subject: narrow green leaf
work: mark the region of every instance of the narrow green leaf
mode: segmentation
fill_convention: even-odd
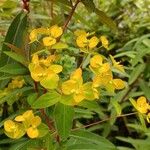
[[[58,133],[60,136],[62,140],[66,140],[69,137],[70,131],[72,127],[74,114],[74,110],[72,106],[64,105],[60,103],[58,103],[55,108],[54,114],[55,118],[55,123]]]
[[[143,80],[140,80],[140,84],[139,84],[141,89],[143,90],[144,94],[147,98],[148,99],[150,99],[150,88],[147,83]]]
[[[28,73],[28,69],[21,65],[21,64],[15,63],[17,64],[8,64],[0,68],[0,72],[7,73],[15,75],[20,75],[27,74]]]
[[[21,11],[14,19],[9,28],[5,39],[4,42],[5,43],[9,43],[14,45],[15,46],[19,48],[21,48],[23,41],[24,32],[25,32],[27,24],[27,13],[23,11]],[[4,66],[3,65],[7,63],[5,62],[9,63],[7,62],[11,60],[7,58],[10,58],[4,54],[3,51],[11,51],[11,47],[10,49],[7,45],[3,44],[2,48],[2,52],[0,58],[1,56],[0,65],[0,66]]]
[[[38,95],[37,93],[33,93],[27,97],[27,101],[29,105],[32,105],[36,99],[37,99]]]
[[[114,107],[117,113],[117,115],[121,115],[122,110],[120,105],[116,99],[112,98],[111,101],[111,103]]]
[[[129,78],[129,81],[128,82],[130,86],[139,76],[144,70],[145,68],[145,64],[141,64],[137,65],[134,69],[133,67],[133,72],[132,70],[131,74]]]
[[[117,27],[114,21],[109,17],[102,11],[98,9],[95,9],[95,13],[99,16],[100,20],[101,23],[105,24],[111,29],[114,31],[117,31]]]
[[[35,109],[44,108],[51,106],[57,103],[60,99],[60,94],[59,94],[55,91],[51,91],[49,92],[45,94],[44,94],[37,99],[32,105],[31,107]]]
[[[26,58],[21,55],[18,54],[14,52],[9,51],[5,51],[4,54],[5,54],[14,60],[26,66],[27,66],[27,62]]]
[[[115,146],[109,141],[105,138],[103,137],[90,132],[82,130],[77,130],[79,131],[75,130],[77,131],[73,131],[70,136],[76,139],[79,139],[86,142],[87,143],[92,143],[98,145],[100,145],[98,146],[102,149],[113,150],[117,150]]]

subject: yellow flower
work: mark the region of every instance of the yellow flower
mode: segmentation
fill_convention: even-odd
[[[47,36],[43,38],[43,42],[44,46],[51,46],[55,44],[56,42],[56,38],[57,38],[62,35],[63,31],[61,27],[58,27],[58,25],[53,25],[52,27],[48,28],[39,28],[32,30],[29,36],[30,42],[31,43],[35,42],[33,41],[38,41],[38,35],[45,35]]]
[[[87,48],[91,49],[96,47],[99,41],[97,37],[95,36],[94,36],[89,39],[87,39],[87,35],[85,34],[81,34],[83,35],[79,35],[76,40],[77,45],[81,48]]]
[[[51,46],[55,44],[56,42],[56,38],[57,38],[62,35],[63,31],[61,27],[59,27],[56,25],[52,26],[52,27],[48,29],[48,33],[49,35],[50,36],[46,37],[43,38],[43,42],[44,46]]]
[[[9,137],[15,139],[21,138],[25,133],[25,130],[22,124],[18,123],[15,122],[11,120],[8,120],[4,122],[4,126],[5,134]]]
[[[74,99],[75,103],[78,103],[85,99],[89,100],[93,100],[97,98],[98,98],[98,93],[97,89],[92,86],[92,82],[88,82],[84,84],[83,85],[82,72],[81,68],[79,68],[73,72],[70,77],[70,80],[67,81],[62,84],[62,90],[63,94],[68,95],[72,95],[73,97],[73,101]]]
[[[38,41],[38,34],[47,34],[48,33],[48,29],[44,28],[36,28],[38,29],[33,29],[30,33],[29,37],[30,41],[30,43],[32,43],[36,41]]]
[[[31,77],[37,82],[41,82],[40,83],[44,88],[51,89],[55,89],[57,87],[59,79],[59,77],[60,76],[56,75],[62,71],[62,66],[58,65],[54,65],[52,62],[55,60],[55,56],[54,55],[50,56],[49,56],[45,59],[43,58],[39,59],[37,54],[34,54],[32,60],[32,61],[29,65],[29,69],[31,73]]]
[[[105,36],[101,36],[100,39],[101,42],[103,47],[107,49],[108,51],[108,45],[109,43],[106,37]]]
[[[103,59],[101,55],[97,55],[93,56],[90,60],[90,66],[89,66],[92,71],[96,74],[107,72],[110,70],[110,66],[109,63],[103,63]]]
[[[93,86],[96,87],[100,87],[98,86],[105,88],[108,92],[113,93],[114,93],[115,90],[119,90],[124,88],[125,86],[125,82],[123,80],[119,79],[113,79],[112,73],[111,71],[107,71],[109,72],[102,73],[95,76],[93,80]]]
[[[54,38],[57,38],[62,35],[63,31],[61,27],[58,27],[58,25],[53,25],[55,26],[50,27],[49,32],[50,36]]]
[[[110,55],[111,60],[113,64],[113,67],[121,71],[121,72],[125,72],[124,67],[123,65],[120,65],[120,62],[116,62],[116,61],[112,55]]]
[[[141,113],[141,114],[145,114],[150,110],[150,106],[145,97],[143,96],[142,96],[138,98],[136,102],[134,99],[130,98],[130,101],[137,111]]]
[[[39,136],[39,132],[37,128],[41,123],[41,118],[38,116],[34,116],[33,111],[31,110],[26,111],[23,115],[21,115],[17,116],[15,119],[15,121],[19,122],[23,122],[22,123],[24,126],[26,130],[27,134],[30,138],[35,138]]]

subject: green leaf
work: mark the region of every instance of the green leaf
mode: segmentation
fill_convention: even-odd
[[[72,106],[64,105],[60,103],[58,103],[55,108],[54,114],[55,118],[55,123],[58,133],[60,136],[62,140],[66,140],[69,137],[70,131],[72,127],[74,114],[74,110]]]
[[[117,100],[117,99],[112,98],[111,101],[111,103],[114,107],[117,113],[117,115],[121,115],[122,110],[120,105]]]
[[[94,3],[93,0],[82,0],[81,2],[83,3],[89,12],[94,12],[99,16],[100,20],[101,23],[105,24],[114,31],[118,30],[117,29],[116,25],[113,20],[109,17],[102,11],[96,8]]]
[[[27,61],[26,58],[21,55],[17,54],[17,53],[9,51],[4,51],[4,55],[5,54],[14,60],[24,65],[27,65]]]
[[[47,125],[43,123],[42,123],[38,126],[39,134],[39,138],[42,137],[44,137],[49,131],[49,129]]]
[[[117,27],[114,21],[109,17],[102,11],[98,9],[96,9],[95,12],[99,17],[100,18],[100,22],[107,25],[108,27],[114,31],[117,31]]]
[[[95,5],[93,1],[94,0],[81,0],[81,2],[85,5],[86,9],[90,12],[94,12],[96,8],[95,9]]]
[[[59,94],[55,91],[51,91],[49,92],[45,94],[44,94],[37,99],[32,105],[31,107],[35,109],[45,108],[53,105],[57,103],[60,99],[60,94]]]
[[[27,67],[26,69],[24,66],[23,66],[17,63],[15,64],[8,64],[0,68],[0,72],[7,73],[15,75],[23,75],[28,73]]]
[[[96,145],[91,143],[92,144],[86,143],[77,144],[79,143],[75,144],[73,144],[67,147],[67,150],[100,150],[100,147]]]
[[[105,138],[103,137],[90,132],[82,130],[77,130],[79,131],[75,130],[77,131],[73,131],[70,136],[78,140],[80,139],[80,140],[85,142],[89,144],[91,143],[97,145],[102,149],[107,150],[105,149],[110,150],[117,150],[115,146],[109,141]]]
[[[38,95],[37,93],[33,93],[27,97],[27,101],[29,105],[32,105],[36,99],[37,99]]]
[[[133,82],[134,84],[134,82],[144,70],[145,68],[145,64],[141,64],[137,65],[134,69],[133,67],[133,70],[130,75],[128,83],[129,83],[130,86]]]
[[[140,80],[140,84],[139,85],[142,90],[143,91],[145,96],[146,96],[147,99],[150,99],[150,88],[147,83],[143,80]]]
[[[27,23],[27,13],[23,11],[21,11],[14,19],[9,28],[5,39],[4,42],[4,43],[8,43],[12,44],[17,47],[20,48],[22,47],[23,40],[24,38],[24,34],[26,29]],[[7,63],[10,62],[10,59],[8,59],[9,57],[4,54],[3,51],[11,51],[11,47],[10,49],[7,45],[3,44],[2,48],[2,52],[0,58],[1,56],[0,62],[0,66],[2,66]]]

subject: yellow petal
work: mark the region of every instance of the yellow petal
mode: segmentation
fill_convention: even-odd
[[[31,127],[27,129],[27,134],[30,138],[34,139],[32,138],[37,138],[39,136],[39,132],[37,128],[35,128]]]
[[[15,123],[15,122],[12,121],[12,120],[8,120],[4,122],[4,127],[5,131],[9,132],[13,132],[13,129],[14,131],[17,127]]]
[[[16,117],[15,116],[15,121],[20,122],[25,121],[24,117],[22,116],[24,115],[20,115]]]
[[[93,56],[90,60],[90,66],[94,68],[97,68],[102,65],[102,63],[103,59],[101,55],[97,55]]]
[[[78,89],[78,85],[76,81],[72,80],[69,80],[65,82],[62,84],[62,91],[65,95],[69,95],[73,93]]]
[[[38,127],[41,123],[41,118],[39,116],[35,116],[32,120],[31,124],[33,128],[34,128]]]
[[[25,133],[25,129],[23,125],[24,124],[16,123],[15,122],[15,127],[12,127],[12,128],[11,132],[6,131],[5,134],[9,137],[13,139],[18,139],[22,137]]]
[[[37,30],[35,29],[31,31],[29,36],[30,42],[31,43],[32,43],[37,40]]]
[[[51,46],[55,44],[56,43],[56,39],[51,37],[45,37],[44,36],[43,41],[44,46]]]
[[[58,75],[53,72],[49,72],[47,76],[46,76],[40,80],[40,84],[45,88],[48,89],[56,89],[58,85],[59,77]]]
[[[37,54],[34,54],[32,57],[32,63],[37,65],[38,63],[39,65],[39,58]]]
[[[23,115],[23,118],[29,122],[31,122],[34,117],[33,111],[31,110],[26,111],[25,113],[23,113],[22,117]]]
[[[37,81],[37,82],[41,80],[41,78],[43,78],[46,74],[46,68],[44,68],[39,65],[35,65],[33,66],[29,64],[29,69],[31,73],[31,77],[36,81]]]
[[[99,98],[99,94],[96,88],[93,87],[93,83],[92,82],[88,82],[83,85],[83,90],[85,97],[85,99],[90,100],[98,99]]]
[[[86,47],[88,43],[88,40],[86,36],[85,35],[81,35],[77,37],[76,42],[79,47],[82,48]]]
[[[113,79],[113,82],[115,86],[116,87],[114,88],[119,90],[124,88],[125,86],[125,82],[123,80],[119,79]]]
[[[84,93],[82,91],[77,94],[74,94],[73,97],[76,103],[78,103],[85,99]]]
[[[105,36],[101,36],[100,39],[101,43],[102,41],[102,46],[107,49],[108,49],[108,45],[109,43],[106,37]]]
[[[62,35],[63,31],[61,27],[59,27],[56,25],[52,26],[50,29],[50,33],[53,38],[56,38]]]
[[[95,36],[93,37],[89,40],[89,48],[93,48],[96,47],[99,41],[99,39]]]
[[[108,63],[103,63],[105,64],[101,65],[102,66],[98,68],[98,73],[105,73],[109,71],[110,69],[110,64]]]
[[[81,68],[76,69],[72,74],[71,73],[70,79],[74,80],[78,80],[77,81],[81,79],[82,77],[82,72]]]
[[[52,65],[48,68],[51,70],[55,72],[56,73],[60,73],[62,70],[63,69],[61,65]]]

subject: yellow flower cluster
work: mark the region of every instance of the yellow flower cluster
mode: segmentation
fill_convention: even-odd
[[[37,138],[39,136],[39,132],[38,127],[41,123],[41,118],[38,116],[34,116],[33,111],[31,110],[29,110],[27,111],[21,115],[17,116],[14,120],[15,121],[11,120],[8,120],[4,122],[4,126],[5,134],[9,137],[14,139],[18,139],[20,138],[27,133],[27,135],[31,138]]]
[[[90,62],[90,66],[89,67],[91,70],[95,75],[93,79],[93,86],[96,87],[100,87],[104,88],[109,92],[114,93],[115,89],[118,90],[123,89],[125,86],[125,82],[120,79],[113,79],[113,75],[111,69],[110,64],[104,60],[103,56],[102,56],[98,54],[96,55],[95,55],[91,58]]]
[[[40,57],[36,54],[34,54],[32,58],[32,62],[29,65],[29,69],[31,73],[31,77],[37,82],[41,82],[40,83],[44,88],[49,89],[55,89],[57,87],[59,79],[58,72],[59,74],[62,70],[62,66],[54,64],[55,56],[56,55],[51,55],[46,58],[38,58]]]
[[[134,99],[130,99],[130,100],[132,104],[139,113],[146,115],[146,117],[149,124],[150,122],[150,104],[146,99],[144,96],[142,96],[138,98],[136,102]]]
[[[73,100],[74,100],[74,104],[76,104],[80,102],[85,99],[87,100],[91,100],[98,99],[99,95],[97,89],[94,87],[93,86],[92,82],[87,82],[83,84],[82,72],[81,68],[78,68],[78,69],[74,71],[71,75],[69,80],[64,82],[62,85],[62,93],[65,95],[72,96]]]
[[[79,30],[75,31],[75,33],[76,37],[77,35],[76,42],[81,51],[86,52],[84,53],[89,53],[91,49],[95,48],[98,44],[100,41],[102,45],[102,46],[107,49],[108,49],[108,43],[109,45],[107,38],[105,36],[101,36],[100,38],[95,37],[97,36],[94,36],[90,37],[92,36],[88,33],[87,33],[83,30]]]
[[[18,77],[13,77],[11,81],[8,85],[4,90],[0,90],[0,98],[7,95],[7,94],[13,90],[18,88],[22,88],[25,82],[23,78],[20,76],[16,76]]]
[[[44,36],[42,40],[43,40],[43,42],[44,46],[48,47],[53,45],[56,44],[57,40],[57,38],[61,36],[63,32],[61,27],[60,27],[56,25],[51,26],[53,27],[47,28],[39,28],[32,30],[29,36],[30,42],[31,43],[36,42],[34,41],[38,41],[38,36],[42,35],[43,36]]]

